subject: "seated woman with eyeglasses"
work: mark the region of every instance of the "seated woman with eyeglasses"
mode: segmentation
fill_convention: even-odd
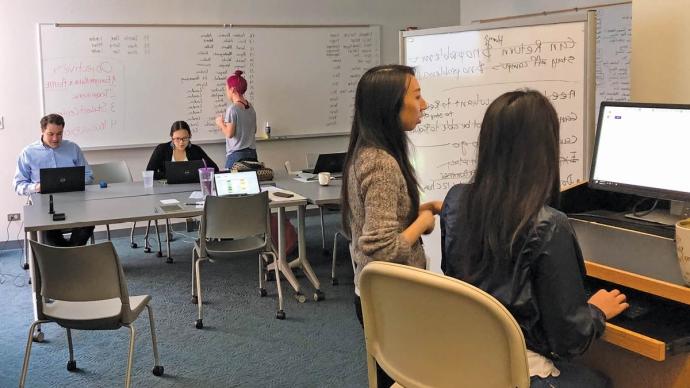
[[[219,170],[217,164],[205,153],[201,147],[191,143],[191,131],[189,125],[184,121],[177,121],[172,124],[170,131],[171,141],[159,144],[154,150],[147,165],[146,170],[150,170],[154,171],[154,179],[158,180],[166,178],[166,161],[182,161],[205,160],[208,167],[212,167],[216,172]]]

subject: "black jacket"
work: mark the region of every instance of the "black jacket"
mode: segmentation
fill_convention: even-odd
[[[154,179],[166,179],[166,170],[165,161],[172,161],[173,149],[170,142],[160,144],[154,149],[147,166],[146,170],[154,170]],[[194,144],[189,144],[186,151],[187,160],[205,160],[209,167],[213,167],[216,172],[220,171],[217,164],[204,152],[202,148]]]
[[[444,201],[441,217],[442,259],[442,269],[446,275],[454,277],[472,284],[494,296],[511,312],[523,331],[527,348],[552,359],[567,359],[585,352],[594,340],[603,333],[605,326],[605,316],[597,307],[588,304],[583,285],[585,269],[581,251],[572,228],[566,216],[558,210],[545,206],[539,213],[531,231],[521,239],[523,247],[507,260],[493,257],[471,260],[462,246],[461,236],[466,232],[463,199],[467,185],[456,185],[449,192]]]

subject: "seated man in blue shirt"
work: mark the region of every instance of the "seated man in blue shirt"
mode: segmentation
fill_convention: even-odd
[[[30,195],[34,193],[40,193],[40,169],[47,168],[85,166],[85,183],[90,184],[93,180],[93,173],[78,145],[62,138],[65,123],[63,117],[57,114],[49,114],[40,120],[42,134],[41,139],[29,145],[23,149],[18,159],[13,184],[14,190],[20,195]],[[72,228],[70,239],[66,240],[62,234],[69,231],[57,230],[51,230],[46,233],[48,243],[57,246],[74,246],[86,244],[93,232],[94,227]]]

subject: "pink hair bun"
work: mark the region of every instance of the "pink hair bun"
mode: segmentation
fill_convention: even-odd
[[[247,89],[247,83],[246,78],[242,77],[243,71],[238,69],[234,73],[234,75],[229,76],[227,79],[227,87],[232,88],[241,95],[245,93]]]

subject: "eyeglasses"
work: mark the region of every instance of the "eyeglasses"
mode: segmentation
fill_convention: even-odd
[[[171,139],[175,142],[188,142],[190,139],[190,137],[185,137],[177,138],[179,137],[174,137]]]

